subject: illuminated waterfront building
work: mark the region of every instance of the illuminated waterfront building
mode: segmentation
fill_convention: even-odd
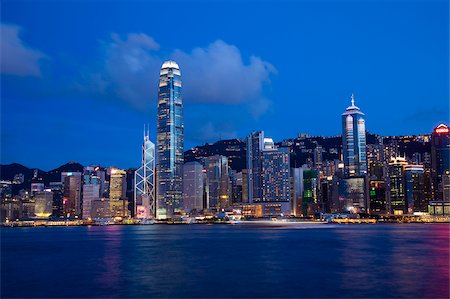
[[[53,194],[53,209],[52,216],[56,217],[60,217],[63,216],[63,183],[59,182],[50,182],[49,184],[49,188],[50,188]]]
[[[128,202],[126,198],[126,171],[112,167],[111,166],[110,173],[109,196],[110,205],[111,217],[125,217],[129,216],[128,206]]]
[[[344,171],[346,176],[363,176],[367,174],[366,142],[366,138],[364,114],[361,111],[359,107],[355,106],[354,97],[352,94],[351,99],[351,104],[342,115],[342,131],[343,147]]]
[[[405,191],[405,183],[404,168],[407,164],[405,157],[392,157],[388,167],[389,173],[389,181],[388,204],[389,204],[391,213],[399,215],[406,213],[408,211],[407,207]]]
[[[386,185],[385,180],[373,179],[370,180],[369,190],[370,212],[373,214],[385,214],[389,213],[389,211],[387,207],[386,196]]]
[[[100,183],[102,178],[97,175],[97,171],[99,171],[99,167],[92,166],[84,167],[83,178],[83,189],[82,218],[85,219],[92,218],[92,202],[100,199],[101,194],[101,190]]]
[[[34,199],[35,203],[34,212],[37,218],[47,218],[52,215],[53,207],[53,194],[51,190],[47,189],[42,191],[36,192],[34,194]]]
[[[264,144],[264,133],[262,130],[257,132],[252,132],[247,138],[247,158],[248,184],[248,202],[250,203],[257,202],[261,201],[262,195],[262,168],[261,161],[262,151]]]
[[[339,196],[340,206],[341,212],[350,212],[352,213],[367,212],[368,201],[366,197],[366,177],[350,177],[341,179],[339,183]]]
[[[291,184],[290,188],[291,196],[290,194],[291,206],[291,215],[296,216],[301,216],[302,212],[302,204],[303,182],[303,172],[302,168],[291,168],[291,173],[290,178]]]
[[[318,173],[316,169],[311,169],[305,165],[301,169],[303,173],[303,183],[302,206],[302,215],[305,216],[309,215],[313,215],[315,210],[315,205],[318,201],[319,193],[319,182]]]
[[[290,202],[290,173],[289,148],[276,148],[273,144],[273,140],[265,138],[266,141],[269,140],[271,145],[269,148],[265,147],[263,151],[262,162],[262,187],[263,191],[262,198],[262,202]]]
[[[439,124],[433,131],[431,135],[431,148],[432,176],[434,195],[434,200],[450,201],[450,197],[444,197],[443,175],[445,177],[445,172],[450,170],[450,128],[444,124]]]
[[[206,178],[206,171],[204,171],[202,164],[198,162],[186,162],[183,167],[183,205],[186,212],[189,212],[195,209],[198,212],[203,210],[204,191],[204,187]]]
[[[135,177],[134,184],[134,204],[135,214],[137,218],[154,218],[156,213],[155,192],[155,178],[154,174],[155,164],[154,165],[155,145],[149,140],[149,131],[144,132],[144,139],[142,147],[142,166],[136,170],[134,177]]]
[[[182,169],[184,161],[184,139],[183,106],[181,92],[182,87],[180,70],[178,64],[172,60],[164,62],[160,71],[160,75],[158,93],[157,145],[156,166],[156,187],[157,200],[156,213],[158,219],[164,219],[171,218],[182,206],[182,194],[183,190],[182,181]]]
[[[224,156],[218,155],[208,157],[204,158],[204,164],[206,172],[206,179],[208,187],[209,192],[208,203],[208,208],[217,209],[223,208],[227,208],[230,204],[231,194],[231,186],[229,174],[228,158]]]
[[[263,204],[263,212],[264,216],[291,215],[290,194],[291,196],[290,188],[291,184],[290,179],[290,169],[289,148],[277,148],[272,139],[264,137],[264,131],[250,133],[247,139],[247,159],[248,181],[248,193],[249,203],[254,204]]]
[[[414,212],[426,212],[428,204],[424,195],[424,169],[423,165],[407,165],[404,167],[405,181],[405,194],[406,198],[407,212],[410,214]]]
[[[81,192],[82,188],[81,183],[82,185],[81,178],[81,172],[61,172],[61,179],[64,184],[63,195],[63,206],[64,216],[69,217],[81,217]]]

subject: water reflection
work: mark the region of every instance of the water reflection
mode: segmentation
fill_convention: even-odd
[[[226,298],[233,297],[256,298],[264,297],[327,298],[383,298],[394,297],[449,298],[449,225],[411,225],[351,225],[331,226],[327,229],[256,229],[227,226],[169,226],[165,225],[56,228],[44,228],[37,230],[24,230],[16,229],[2,230],[1,297],[36,298],[74,297],[79,298],[156,298]],[[67,290],[65,281],[76,281],[78,287]]]

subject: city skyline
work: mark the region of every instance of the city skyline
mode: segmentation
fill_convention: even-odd
[[[5,1],[2,28],[2,56],[8,58],[11,52],[23,53],[26,65],[10,59],[2,59],[2,164],[15,162],[48,170],[71,159],[86,164],[115,165],[122,168],[139,165],[142,123],[150,123],[150,139],[156,142],[157,75],[161,62],[173,58],[185,72],[185,149],[223,139],[244,138],[252,131],[263,130],[277,141],[294,137],[299,133],[330,136],[341,135],[338,115],[347,104],[350,95],[354,92],[358,105],[366,113],[367,131],[382,135],[408,135],[427,134],[440,123],[448,123],[448,62],[448,29],[447,3],[443,1],[406,3],[401,2],[323,3],[314,4],[302,1],[280,5],[261,4],[256,7],[249,2],[229,4],[215,3],[210,6],[179,4],[179,9],[193,15],[189,20],[173,10],[184,27],[168,38],[157,25],[163,20],[156,13],[162,9],[160,2],[140,3],[123,7],[121,3],[111,4],[96,22],[91,14],[83,10],[85,2],[73,3]],[[251,9],[273,16],[272,30],[258,19],[243,19]],[[188,30],[198,29],[201,24],[190,20],[203,17],[212,24],[209,30],[202,30],[198,36],[182,35]],[[220,19],[230,15],[236,17],[236,25],[225,27]],[[73,27],[77,14],[86,18],[87,22]],[[216,16],[210,12],[220,8],[231,13]],[[152,18],[141,18],[141,11],[149,11]],[[105,151],[104,144],[109,144],[114,151]],[[102,16],[109,14],[118,24]],[[92,3],[94,11],[100,7],[98,3]],[[49,11],[59,12],[49,17]],[[281,27],[284,20],[290,25]]]
[[[1,298],[450,298],[450,73],[450,0],[298,0],[182,1],[2,0],[0,30],[0,162]]]

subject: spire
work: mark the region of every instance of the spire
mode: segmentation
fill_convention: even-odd
[[[352,92],[351,99],[351,106],[355,106],[354,95]]]

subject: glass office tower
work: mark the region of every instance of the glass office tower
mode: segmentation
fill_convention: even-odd
[[[156,167],[157,207],[156,208],[157,219],[165,219],[172,218],[173,214],[182,208],[182,194],[183,190],[182,181],[182,170],[184,157],[184,138],[183,109],[181,91],[182,87],[180,70],[178,64],[172,60],[164,62],[160,71],[160,76],[158,94],[157,144]]]
[[[367,174],[366,142],[365,124],[364,115],[356,105],[355,107],[354,96],[352,93],[351,100],[351,104],[342,115],[342,128],[343,148],[344,170],[346,176],[363,176]]]
[[[149,131],[144,129],[144,139],[142,147],[142,166],[136,170],[134,178],[134,211],[137,218],[142,218],[146,219],[155,217],[155,186],[154,167],[155,145],[150,140],[149,135]]]

